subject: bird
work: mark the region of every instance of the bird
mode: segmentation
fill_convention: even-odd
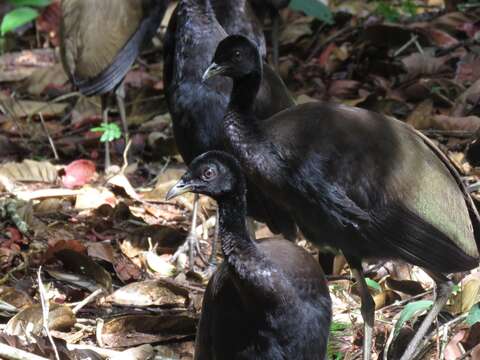
[[[359,108],[325,102],[315,102],[291,107],[267,119],[259,121],[253,111],[254,99],[262,77],[262,62],[256,46],[241,35],[228,37],[219,43],[212,63],[204,75],[204,79],[222,75],[233,79],[232,93],[223,124],[227,151],[238,159],[247,178],[260,188],[267,196],[292,214],[300,230],[311,243],[328,245],[342,251],[359,286],[362,303],[361,312],[364,319],[364,359],[370,359],[374,316],[374,302],[368,290],[362,269],[362,259],[399,259],[424,268],[436,283],[436,296],[432,307],[403,355],[402,360],[411,359],[418,349],[418,345],[434,319],[446,302],[453,286],[447,275],[452,273],[471,270],[479,265],[480,223],[478,213],[457,172],[440,150],[428,139],[409,125],[393,118]]]
[[[180,154],[187,165],[197,156],[209,150],[223,150],[224,146],[222,127],[223,117],[227,108],[232,82],[228,79],[215,79],[203,83],[202,76],[210,63],[217,45],[227,34],[218,21],[210,0],[180,0],[169,22],[164,40],[164,80],[167,103],[172,119],[174,137]],[[276,113],[294,105],[294,101],[280,77],[269,66],[265,65],[265,75],[255,102],[255,112],[259,118],[267,118]],[[274,233],[281,233],[290,238],[295,238],[296,227],[290,216],[274,206],[249,182],[247,195],[248,215],[259,221],[266,222]],[[195,230],[195,217],[198,201],[198,193],[194,199],[194,209],[191,229],[185,243],[173,256],[173,261],[180,254],[188,250],[191,268],[193,264],[194,249],[198,248]],[[237,11],[236,0],[225,0],[230,9]],[[244,12],[239,12],[235,18],[244,18]],[[215,254],[215,246],[212,246],[212,254]],[[215,261],[212,255],[210,262]]]
[[[255,43],[258,48],[262,58],[266,58],[267,54],[266,43],[262,25],[253,10],[248,0],[211,0],[211,2],[216,18],[227,34],[240,34],[245,36]]]
[[[260,20],[261,23],[263,23],[267,14],[270,16],[272,23],[272,53],[273,63],[275,67],[278,67],[279,59],[279,48],[280,16],[279,11],[287,7],[291,0],[250,0],[255,13]]]
[[[60,47],[61,61],[64,69],[74,87],[85,96],[101,95],[103,122],[108,125],[108,96],[114,92],[121,119],[125,138],[128,143],[128,127],[125,113],[123,80],[134,63],[143,44],[151,40],[160,24],[166,10],[168,0],[62,0],[61,5],[62,14],[60,24]],[[105,169],[110,166],[109,144],[105,141]]]
[[[326,360],[327,344],[332,316],[331,301],[325,277],[320,266],[309,253],[292,242],[281,238],[268,238],[257,241],[249,235],[246,222],[246,183],[239,164],[230,154],[219,151],[210,151],[192,160],[188,170],[167,194],[167,199],[189,192],[207,195],[217,201],[219,209],[219,233],[224,260],[209,281],[203,300],[201,315],[196,339],[194,360],[270,359]]]

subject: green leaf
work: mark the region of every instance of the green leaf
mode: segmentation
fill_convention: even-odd
[[[400,12],[392,6],[381,0],[375,10],[375,12],[385,18],[385,20],[389,21],[390,22],[396,22],[399,20],[400,16]]]
[[[9,32],[37,18],[39,14],[37,10],[29,7],[21,7],[13,10],[6,14],[1,23],[0,28],[0,35],[4,35]]]
[[[466,319],[466,323],[471,326],[478,322],[480,322],[480,303],[477,303],[471,308]]]
[[[345,330],[349,328],[351,324],[345,323],[334,321],[333,320],[330,326],[330,331],[333,332],[340,332]]]
[[[48,6],[51,2],[51,0],[8,0],[8,2],[18,7],[25,6],[43,7]]]
[[[400,316],[395,326],[395,334],[398,334],[399,331],[407,321],[411,320],[415,316],[421,312],[428,310],[432,305],[434,301],[428,300],[421,300],[407,304],[400,314]]]
[[[368,287],[378,292],[381,292],[382,290],[381,285],[377,282],[374,280],[367,277],[368,278],[365,278],[366,283]]]
[[[333,17],[331,12],[329,8],[320,0],[291,0],[289,7],[290,6],[293,10],[301,11],[310,16],[313,16],[326,23],[331,24],[333,23]]]
[[[101,142],[110,142],[114,140],[118,139],[122,136],[122,132],[118,124],[114,123],[103,123],[98,127],[92,128],[91,131],[96,132],[101,132],[103,133],[100,139]]]

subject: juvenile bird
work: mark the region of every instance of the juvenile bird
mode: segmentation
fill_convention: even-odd
[[[192,192],[209,196],[217,201],[219,208],[219,233],[224,261],[210,280],[204,298],[195,349],[195,360],[270,359],[325,360],[327,345],[331,318],[331,302],[325,278],[320,266],[306,251],[289,241],[281,239],[265,239],[257,242],[250,237],[246,224],[246,184],[238,162],[231,156],[222,152],[212,151],[198,157],[190,163],[189,170],[167,194],[168,199],[186,192]]]
[[[327,244],[342,250],[359,284],[362,300],[362,314],[365,322],[364,359],[369,359],[374,319],[374,304],[363,275],[361,261],[368,258],[401,259],[425,269],[436,282],[436,296],[432,307],[403,355],[402,360],[411,359],[418,350],[418,345],[434,319],[445,304],[452,289],[452,283],[445,275],[475,268],[479,263],[478,242],[480,238],[478,214],[457,173],[442,153],[426,138],[410,126],[400,121],[358,108],[321,102],[295,106],[259,122],[253,111],[254,100],[262,78],[262,62],[256,46],[243,36],[231,36],[220,42],[211,65],[203,77],[222,75],[233,78],[233,86],[229,105],[223,123],[227,149],[241,162],[242,169],[250,180],[279,205],[291,213],[306,238],[316,244]]]

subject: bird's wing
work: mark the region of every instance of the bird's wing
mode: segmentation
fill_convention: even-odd
[[[446,255],[455,255],[457,263],[464,259],[464,265],[456,264],[463,269],[472,265],[472,259],[478,258],[478,250],[475,242],[471,220],[464,193],[455,178],[435,152],[406,124],[365,110],[329,104],[317,104],[297,106],[293,114],[289,109],[272,118],[264,127],[273,129],[276,140],[284,148],[277,151],[289,161],[288,169],[295,169],[292,187],[298,189],[308,201],[317,203],[324,209],[324,213],[331,217],[330,222],[340,227],[351,226],[365,236],[367,242],[371,240],[370,248],[386,247],[393,256],[392,248],[396,247],[402,253],[401,257],[414,263],[428,265],[428,259],[415,259],[421,255],[419,249],[425,249],[423,255],[428,256],[428,247],[436,246],[430,268],[442,268],[441,262],[445,262],[444,268],[449,268],[453,260]],[[292,125],[296,121],[303,121],[303,126]],[[274,127],[274,122],[279,120],[280,124]]]
[[[152,9],[150,14],[144,14],[144,0],[124,0],[120,2],[115,0],[105,0],[99,5],[97,0],[62,0],[62,11],[63,15],[61,28],[62,58],[66,71],[79,90],[86,95],[101,94],[110,91],[118,85],[133,64],[144,41],[147,34],[152,34],[152,29],[158,27],[165,9],[164,3],[159,2],[156,8]]]

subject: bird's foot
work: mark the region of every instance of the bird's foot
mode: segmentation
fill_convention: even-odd
[[[195,256],[199,256],[203,262],[207,263],[202,254],[200,248],[198,237],[193,233],[189,233],[183,245],[181,245],[173,255],[171,259],[171,263],[176,263],[180,262],[184,265],[181,267],[185,267],[185,260],[188,259],[189,265],[190,270],[194,270]]]

